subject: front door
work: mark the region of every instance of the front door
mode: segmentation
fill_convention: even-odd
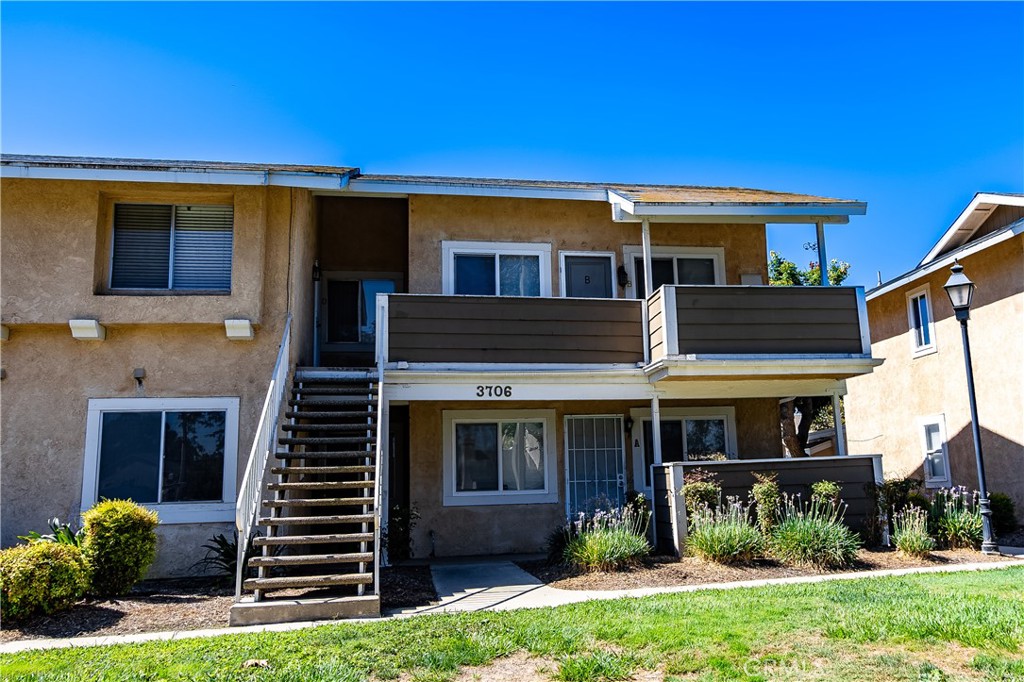
[[[564,260],[565,266],[565,296],[570,297],[595,298],[613,298],[612,268],[611,256],[597,256],[567,255]]]
[[[625,464],[623,422],[622,416],[569,416],[565,417],[567,509],[568,518],[575,518],[579,512],[590,513],[598,509],[616,508],[622,506],[625,496]]]

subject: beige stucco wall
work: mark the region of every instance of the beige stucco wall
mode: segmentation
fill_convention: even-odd
[[[946,268],[868,302],[874,356],[886,361],[871,374],[849,380],[846,410],[850,449],[853,454],[882,453],[886,475],[912,475],[923,479],[923,451],[918,418],[944,414],[953,482],[975,488],[977,483],[960,328],[943,287],[950,274]],[[1013,495],[1020,519],[1024,520],[1024,236],[1020,236],[962,259],[965,272],[977,285],[969,326],[984,456],[989,489]],[[906,294],[925,284],[929,285],[937,352],[917,358],[912,358]]]
[[[553,293],[558,294],[558,251],[613,251],[616,255],[616,264],[622,265],[623,245],[639,245],[642,241],[640,224],[612,222],[610,205],[601,202],[423,195],[409,197],[409,292],[414,293],[441,293],[441,241],[447,240],[506,241],[550,243],[552,247],[551,276]],[[692,246],[725,247],[726,284],[739,284],[741,274],[759,274],[767,284],[765,225],[719,224],[652,224],[652,243],[656,246]]]
[[[565,415],[629,415],[631,408],[647,409],[651,404],[644,402],[599,401],[557,401],[538,403],[508,401],[504,402],[415,402],[410,404],[410,501],[421,516],[413,532],[413,552],[415,557],[452,556],[542,552],[548,534],[565,521],[565,501],[564,419]],[[512,410],[516,409],[554,409],[558,503],[446,507],[443,503],[443,410]],[[663,408],[680,407],[730,406],[736,408],[737,445],[740,456],[767,457],[782,456],[776,399],[749,399],[744,400],[689,401],[669,400],[662,402]],[[633,443],[626,443],[626,489],[635,488],[633,469]]]
[[[306,192],[284,188],[238,187],[216,192],[235,201],[235,254],[231,296],[107,296],[96,293],[97,242],[104,239],[98,216],[105,196],[146,197],[153,201],[193,201],[194,196],[208,196],[207,188],[173,185],[3,180],[2,320],[10,326],[10,338],[0,346],[0,359],[7,375],[0,384],[2,475],[0,514],[4,547],[29,530],[43,530],[48,517],[76,518],[80,508],[88,399],[120,397],[240,397],[240,414],[237,468],[240,481],[282,333],[290,283],[293,296],[309,294],[301,289],[309,274],[288,269],[290,251],[312,262],[312,242],[295,237],[311,232],[311,202]],[[215,533],[229,531],[231,523],[161,526],[159,554],[151,576],[182,574],[199,556],[196,548]],[[66,322],[70,317],[96,317],[107,327],[107,339],[99,342],[73,340]],[[259,324],[252,342],[231,342],[225,336],[223,319],[244,316]],[[140,366],[147,371],[142,388],[137,387],[131,372]]]

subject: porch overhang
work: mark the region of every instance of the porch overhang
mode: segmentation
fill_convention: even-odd
[[[868,356],[803,356],[799,355],[754,357],[729,355],[681,355],[662,358],[645,367],[644,371],[651,382],[730,381],[739,380],[765,382],[787,382],[793,380],[816,380],[837,381],[869,373],[884,361]]]
[[[607,200],[612,207],[612,214],[614,222],[651,223],[816,223],[847,224],[851,215],[865,215],[868,207],[865,202],[852,201],[830,202],[810,202],[670,201],[641,201],[631,200],[613,191],[609,191]]]

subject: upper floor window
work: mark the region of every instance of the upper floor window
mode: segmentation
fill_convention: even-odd
[[[110,275],[110,289],[230,292],[233,242],[233,207],[217,205],[175,205],[118,203],[114,205],[113,242]]]
[[[915,356],[935,352],[934,333],[934,327],[930,304],[929,288],[925,286],[909,292],[907,296],[908,306],[908,318],[912,342],[912,351]]]
[[[652,255],[653,291],[664,285],[709,285],[724,284],[724,249],[713,247],[654,247]],[[630,284],[627,288],[629,298],[646,298],[646,277],[642,247],[638,246],[626,246],[624,250],[627,272]]]
[[[924,459],[923,466],[924,476],[927,487],[938,487],[950,485],[950,477],[944,415],[921,418],[917,421],[921,430],[922,447]]]
[[[487,242],[460,242],[446,241],[442,243],[443,261],[443,294],[519,296],[551,296],[551,244]]]

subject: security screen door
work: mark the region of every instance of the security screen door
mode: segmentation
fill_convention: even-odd
[[[623,423],[622,416],[566,416],[565,420],[566,456],[567,515],[574,518],[579,512],[591,512],[596,509],[622,506],[625,492]]]

